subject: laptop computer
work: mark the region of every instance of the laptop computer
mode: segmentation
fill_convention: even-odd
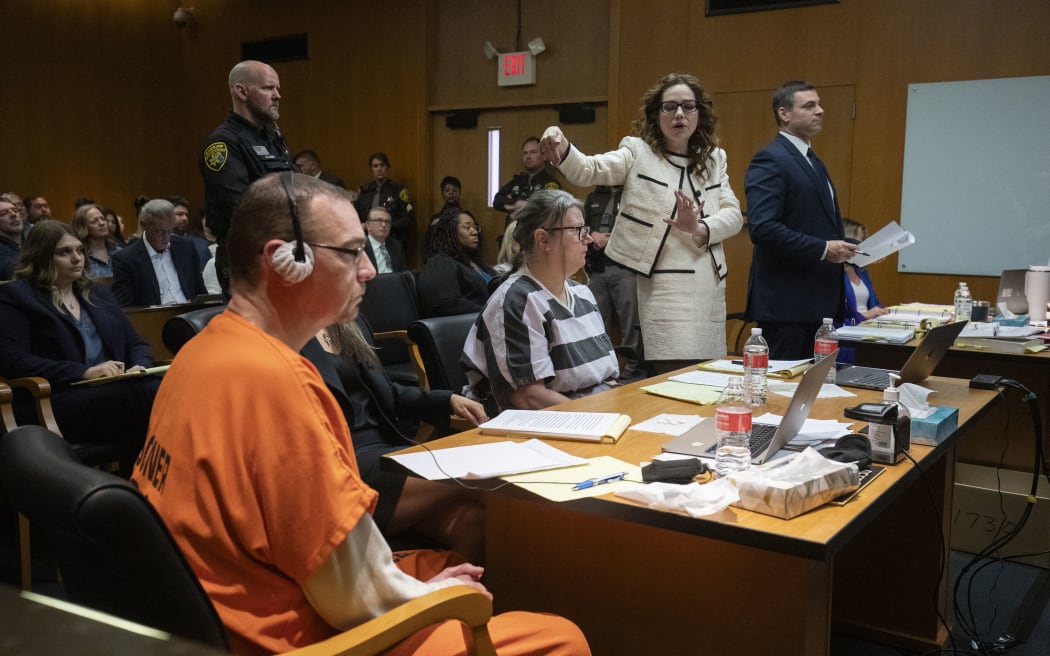
[[[835,365],[837,351],[805,372],[779,425],[753,423],[751,443],[752,464],[763,464],[779,451],[796,436],[807,418],[813,403],[817,398],[829,370]],[[663,445],[662,450],[666,452],[710,458],[714,458],[717,439],[714,418],[706,418],[701,423]]]
[[[836,382],[839,386],[878,390],[883,390],[890,386],[890,373],[900,375],[900,382],[919,383],[929,377],[948,351],[968,322],[959,321],[931,328],[921,343],[917,346],[900,371],[878,368],[858,366],[847,366],[837,371]]]
[[[1000,311],[1005,308],[1009,312],[1015,315],[1028,314],[1028,304],[1025,292],[1025,280],[1028,269],[1008,269],[1002,271],[1001,275],[996,304]]]

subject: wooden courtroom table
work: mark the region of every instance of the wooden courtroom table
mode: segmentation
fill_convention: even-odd
[[[967,441],[959,446],[958,461],[987,466],[1002,466],[1010,469],[1032,472],[1035,456],[1030,410],[1020,401],[1021,393],[1015,390],[1007,390],[1008,402],[1000,404],[979,421],[972,429],[982,433],[982,439]],[[1042,416],[1044,453],[1050,450],[1047,421],[1050,416],[1050,351],[1020,355],[995,353],[970,349],[952,348],[935,370],[936,375],[969,379],[978,374],[991,374],[1017,380],[1037,395],[1037,405]],[[906,344],[888,344],[869,342],[842,342],[855,348],[857,365],[899,369],[911,354],[919,340],[914,340]],[[930,402],[935,405],[951,405],[939,399],[937,395],[931,395]]]
[[[223,303],[220,301],[195,302],[164,306],[124,307],[124,312],[136,330],[150,345],[155,363],[162,364],[170,362],[174,356],[164,344],[162,338],[163,326],[168,319],[183,313]]]
[[[595,654],[632,656],[680,654],[807,655],[828,654],[831,629],[912,649],[938,648],[948,636],[936,614],[945,615],[948,589],[945,549],[951,526],[948,512],[936,520],[930,494],[940,509],[951,507],[956,442],[964,440],[971,424],[998,398],[992,391],[969,390],[966,381],[938,378],[928,381],[939,392],[939,402],[960,408],[960,430],[937,447],[913,446],[910,452],[926,472],[923,477],[909,461],[890,467],[846,506],[824,506],[788,521],[735,508],[704,518],[651,509],[611,495],[556,504],[512,485],[487,495],[487,562],[485,583],[493,593],[497,611],[518,609],[558,613],[580,624]],[[639,389],[651,379],[557,406],[566,410],[624,412],[636,423],[661,413],[714,415],[714,409],[646,394]],[[633,464],[651,459],[670,436],[630,430],[614,445],[552,440],[559,449],[584,457],[609,455]],[[842,419],[842,408],[881,398],[881,393],[858,390],[858,397],[816,400],[811,417]],[[431,442],[432,449],[508,438],[482,436],[475,430]],[[789,399],[772,393],[765,410],[783,415]]]

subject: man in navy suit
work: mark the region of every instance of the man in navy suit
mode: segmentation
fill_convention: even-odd
[[[822,129],[823,111],[818,93],[812,84],[800,80],[784,83],[775,93],[772,107],[780,132],[774,141],[763,148],[753,157],[745,176],[748,228],[754,248],[748,286],[747,313],[762,329],[770,348],[770,357],[777,359],[799,359],[812,357],[814,336],[824,317],[841,318],[843,313],[843,286],[842,263],[853,257],[858,246],[846,242],[836,193],[827,171],[810,147],[810,139]]]
[[[201,273],[201,267],[196,248],[189,239],[173,235],[175,220],[173,203],[162,199],[155,199],[146,203],[140,210],[139,221],[144,237],[114,254],[112,260],[114,275],[112,290],[121,306],[172,305],[191,301],[198,295],[207,293]]]

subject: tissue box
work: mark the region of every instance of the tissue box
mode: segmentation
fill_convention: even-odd
[[[729,479],[737,489],[740,499],[734,505],[745,509],[786,519],[794,517],[824,504],[847,492],[857,489],[859,482],[859,472],[855,463],[840,463],[826,458],[810,447],[784,465],[775,464],[767,468],[755,468],[729,475]]]
[[[958,426],[958,408],[943,406],[930,406],[935,408],[935,412],[927,417],[919,418],[911,417],[911,443],[920,444],[934,447],[955,431]]]

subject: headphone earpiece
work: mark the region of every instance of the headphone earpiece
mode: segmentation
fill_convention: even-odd
[[[312,272],[314,265],[314,255],[310,246],[304,243],[302,244],[303,252],[303,260],[298,259],[295,252],[299,244],[293,241],[289,241],[280,245],[274,252],[271,259],[275,272],[283,281],[294,284],[304,281]]]
[[[280,175],[282,183],[287,195],[290,214],[295,240],[285,242],[274,251],[271,260],[275,272],[283,281],[293,284],[301,282],[312,273],[314,265],[314,255],[309,245],[304,242],[301,226],[298,215],[296,199],[294,189],[294,172],[285,172]]]

